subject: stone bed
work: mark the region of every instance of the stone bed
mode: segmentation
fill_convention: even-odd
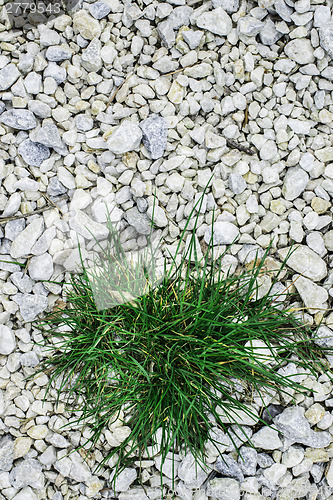
[[[84,451],[61,458],[89,438],[89,427],[72,425],[65,429],[59,429],[70,420],[62,401],[56,406],[56,386],[42,403],[49,377],[43,373],[26,382],[25,377],[35,372],[46,353],[41,345],[42,335],[29,323],[55,307],[65,298],[63,285],[78,263],[77,237],[87,256],[93,249],[90,228],[101,242],[106,238],[106,206],[122,230],[125,247],[130,251],[135,227],[143,245],[153,217],[156,230],[172,254],[194,204],[213,175],[201,207],[196,235],[200,244],[208,243],[215,211],[214,243],[222,250],[237,237],[225,261],[229,265],[243,264],[267,248],[273,236],[272,258],[281,262],[293,241],[300,245],[289,261],[292,279],[280,286],[299,293],[295,306],[306,323],[320,324],[319,336],[332,336],[333,316],[330,310],[333,293],[332,253],[333,138],[333,37],[332,0],[211,0],[184,0],[123,2],[119,0],[97,0],[74,5],[71,15],[22,15],[15,28],[3,12],[0,24],[0,279],[1,287],[0,304],[0,499],[27,500],[75,500],[114,498],[109,488],[114,462],[110,462],[95,476],[92,472],[107,450],[127,437],[130,429],[119,421],[106,429],[86,463]],[[275,404],[274,428],[253,428],[254,421],[239,420],[258,450],[242,445],[245,462],[238,460],[231,441],[221,434],[221,447],[227,466],[210,447],[207,461],[214,473],[196,473],[192,456],[179,454],[176,461],[176,491],[178,500],[333,499],[333,411],[332,385],[325,373],[317,381],[310,375],[300,375],[291,361],[282,370],[309,387],[308,395],[296,395],[297,405],[292,403],[292,393],[267,401]],[[162,499],[159,484],[160,457],[144,461],[140,486],[138,460],[117,479],[116,498],[123,500]],[[168,487],[171,483],[171,465],[168,459],[163,469],[165,484],[163,499],[169,499]],[[257,394],[252,406],[259,411],[262,403]]]

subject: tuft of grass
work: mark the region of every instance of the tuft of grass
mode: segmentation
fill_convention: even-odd
[[[282,393],[291,388],[299,392],[308,389],[277,371],[291,359],[298,366],[315,375],[325,371],[331,377],[324,355],[326,349],[313,343],[311,328],[305,326],[288,310],[283,310],[272,290],[290,255],[274,275],[268,293],[262,296],[258,284],[270,247],[261,259],[256,258],[253,267],[234,274],[222,267],[225,253],[215,260],[212,237],[208,250],[200,260],[195,240],[196,222],[188,249],[181,253],[187,226],[183,231],[175,256],[170,256],[171,266],[165,266],[163,275],[141,294],[125,295],[135,288],[135,277],[150,279],[149,272],[137,273],[137,268],[126,265],[119,240],[109,223],[114,246],[119,249],[113,256],[105,250],[97,278],[93,282],[87,268],[82,263],[82,272],[72,276],[65,310],[56,311],[36,324],[49,340],[50,355],[43,360],[39,372],[48,371],[51,377],[44,397],[58,378],[58,399],[66,392],[68,412],[80,412],[76,422],[90,422],[91,436],[82,446],[90,445],[89,451],[94,447],[104,429],[121,415],[125,415],[124,421],[132,433],[120,444],[112,449],[98,466],[97,471],[112,457],[117,457],[112,486],[121,471],[139,457],[149,456],[159,434],[162,465],[170,451],[174,455],[183,446],[192,453],[198,465],[204,467],[206,445],[209,441],[220,453],[211,428],[217,426],[228,434],[230,426],[220,414],[229,415],[232,422],[234,415],[243,412],[256,418],[254,411],[244,401],[256,389],[260,395],[270,390]],[[95,282],[107,296],[112,288],[122,299],[103,309],[96,307]],[[115,264],[123,281],[115,282]],[[268,424],[259,417],[263,426]]]

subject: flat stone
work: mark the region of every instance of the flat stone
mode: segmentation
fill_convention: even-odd
[[[66,79],[67,75],[67,72],[65,68],[56,64],[55,62],[50,62],[45,69],[43,74],[44,80],[48,77],[51,77],[59,84],[63,83]]]
[[[231,32],[232,28],[232,22],[230,16],[220,7],[218,7],[213,10],[208,12],[203,13],[197,18],[196,23],[199,28],[205,29],[217,35],[222,36],[227,36]]]
[[[316,157],[319,161],[326,162],[324,163],[333,161],[333,147],[326,147],[315,151],[314,153]]]
[[[239,465],[235,459],[228,455],[224,454],[218,457],[214,465],[214,469],[218,472],[224,476],[233,478],[240,482],[244,482],[244,475]]]
[[[300,275],[294,275],[292,279],[296,288],[300,295],[305,305],[310,311],[313,314],[316,310],[316,312],[326,308],[327,304],[328,297],[328,293],[326,289],[319,286],[311,280]]]
[[[262,30],[264,26],[263,22],[253,17],[254,16],[246,15],[248,16],[241,17],[238,22],[237,27],[238,32],[243,35],[250,36],[255,36]]]
[[[142,141],[152,159],[157,159],[162,157],[167,145],[167,126],[166,122],[164,118],[155,114],[142,121],[139,125],[142,131]]]
[[[151,220],[159,227],[163,227],[167,226],[168,222],[167,218],[164,211],[160,206],[156,205],[155,206],[155,207],[152,206],[147,209],[147,214],[150,219]]]
[[[84,482],[90,479],[92,475],[90,470],[87,464],[81,459],[80,455],[76,452],[75,452],[70,456],[71,458],[71,463],[72,463],[69,475],[68,477],[78,482]]]
[[[284,183],[282,189],[282,193],[285,199],[291,201],[295,199],[300,196],[300,195],[305,189],[310,179],[308,174],[299,166],[289,168],[286,174],[284,179]]]
[[[131,468],[125,468],[117,477],[115,483],[115,491],[118,492],[127,491],[131,485],[137,477],[137,472],[135,469]],[[112,471],[109,482],[113,481],[114,473]]]
[[[258,453],[256,449],[244,446],[240,449],[240,453],[238,457],[238,463],[239,467],[244,475],[245,476],[255,476],[257,467],[258,458]]]
[[[15,336],[11,329],[8,326],[4,325],[0,325],[0,354],[3,355],[8,355],[14,351],[16,347],[16,343]]]
[[[314,50],[309,39],[303,38],[294,39],[287,43],[288,44],[284,47],[284,51],[288,58],[292,60],[301,65],[304,65],[312,63],[315,61]]]
[[[301,274],[305,277],[315,282],[320,281],[327,275],[327,268],[324,260],[319,257],[319,255],[305,245],[299,245],[292,253],[289,257],[287,264],[290,267],[296,272]],[[280,258],[284,260],[290,248],[286,247],[278,251]]]
[[[20,309],[20,313],[24,321],[29,322],[34,321],[40,313],[44,312],[48,306],[48,299],[44,295],[36,294],[32,295],[19,293],[12,297],[12,300],[18,304]]]
[[[21,75],[20,71],[18,70],[16,65],[12,63],[11,63],[6,66],[0,70],[0,91],[4,91],[11,87],[17,80]]]
[[[213,245],[227,245],[232,243],[239,235],[239,229],[235,225],[230,222],[226,221],[218,221],[214,223]],[[208,226],[205,232],[204,240],[208,246],[211,239],[212,231],[212,226]]]
[[[138,148],[140,144],[142,137],[142,132],[140,128],[136,123],[129,121],[123,121],[119,126],[112,130],[111,134],[107,138],[107,142],[109,150],[116,154],[123,154],[127,152],[132,151]]]
[[[18,148],[18,152],[22,157],[25,162],[29,165],[34,166],[40,166],[43,161],[50,157],[50,151],[48,147],[40,143],[34,142],[29,139],[26,139],[20,143]]]
[[[11,109],[0,114],[0,122],[15,129],[22,130],[29,130],[35,128],[37,125],[37,121],[34,115],[31,111],[24,109]]]
[[[247,185],[245,180],[244,179],[240,174],[236,172],[232,172],[229,176],[228,183],[229,189],[235,194],[240,194],[245,191]]]
[[[61,139],[58,128],[54,123],[44,123],[42,128],[37,131],[36,136],[36,141],[50,148],[63,148],[64,145]]]
[[[21,490],[13,497],[12,496],[12,500],[38,500],[38,498],[31,487],[27,486]],[[55,496],[54,499],[52,500],[55,500]]]

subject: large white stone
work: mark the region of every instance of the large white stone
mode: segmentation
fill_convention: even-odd
[[[122,154],[136,149],[139,147],[142,137],[142,132],[140,128],[136,123],[129,121],[123,121],[119,126],[114,128],[111,133],[107,135],[107,142],[109,150],[116,154]]]
[[[221,245],[230,244],[237,238],[239,234],[239,230],[233,223],[226,221],[218,221],[214,223],[213,231],[214,229],[213,236],[213,245]],[[212,232],[212,226],[208,226],[206,230],[204,237],[204,241],[208,244],[210,243]]]
[[[288,58],[294,61],[299,64],[304,65],[314,62],[315,58],[313,54],[314,50],[309,39],[303,38],[297,38],[292,40],[285,46],[284,51]]]
[[[298,245],[296,249],[292,253],[289,257],[287,261],[287,265],[297,272],[315,282],[320,281],[327,275],[327,268],[324,260],[319,257],[319,255],[305,245]],[[286,257],[290,248],[289,246],[278,251],[280,258],[284,260]]]
[[[285,199],[291,201],[295,199],[300,196],[300,195],[305,189],[309,181],[309,175],[300,167],[296,166],[296,167],[289,168],[286,174],[284,179],[284,183],[282,189],[282,193]]]
[[[300,275],[294,275],[292,279],[296,288],[300,295],[306,307],[312,311],[309,312],[313,313],[326,308],[327,304],[326,302],[328,299],[328,293],[326,289],[319,286],[311,280]]]
[[[14,240],[10,249],[10,253],[13,258],[19,258],[27,255],[30,253],[33,246],[41,235],[44,227],[43,219],[40,217],[33,220]]]
[[[14,334],[8,326],[4,325],[0,325],[0,354],[5,355],[7,355],[11,353],[15,350],[16,345],[15,336]]]
[[[217,7],[217,8],[211,11],[202,13],[198,18],[196,22],[198,27],[209,31],[217,35],[222,36],[227,36],[232,29],[232,22],[230,17],[221,7]]]

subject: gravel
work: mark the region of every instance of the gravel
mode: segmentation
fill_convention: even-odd
[[[216,251],[222,253],[230,243],[235,242],[221,262],[233,270],[261,255],[274,238],[269,254],[274,265],[284,260],[293,242],[298,244],[288,261],[289,275],[281,280],[279,292],[299,292],[291,301],[307,323],[321,325],[314,340],[318,345],[333,346],[332,202],[333,190],[333,31],[332,2],[301,0],[214,0],[202,3],[179,0],[132,2],[113,0],[91,0],[78,4],[69,15],[37,18],[33,12],[13,30],[7,24],[0,34],[0,181],[0,283],[0,499],[27,500],[77,500],[111,498],[110,483],[115,463],[109,462],[96,474],[92,472],[110,448],[124,439],[131,430],[122,423],[104,430],[91,455],[84,462],[85,452],[69,453],[89,436],[88,426],[73,424],[61,401],[55,405],[55,386],[42,405],[49,376],[35,373],[46,354],[40,344],[42,337],[31,323],[65,298],[65,282],[79,263],[78,242],[86,259],[97,249],[93,234],[102,245],[108,235],[106,224],[107,210],[120,231],[125,250],[144,247],[153,220],[155,234],[164,240],[163,257],[174,253],[181,232],[187,223],[186,243],[195,225],[189,215],[209,182],[201,207],[197,204],[198,224],[196,235],[201,254],[212,233]],[[175,464],[177,500],[244,499],[331,499],[333,494],[333,472],[331,444],[333,434],[332,385],[324,372],[317,381],[305,368],[301,374],[291,361],[280,369],[309,388],[307,395],[289,393],[264,395],[272,415],[262,414],[273,426],[268,428],[239,414],[240,435],[237,425],[232,426],[233,439],[241,450],[242,458],[235,453],[233,441],[220,429],[212,430],[225,461],[218,457],[217,449],[207,445],[207,470],[196,473],[192,454],[178,451]],[[161,458],[157,452],[152,460],[146,460],[141,469],[137,460],[118,478],[116,492],[119,500],[161,499],[159,487]],[[172,476],[170,455],[162,469],[165,485],[163,498],[167,499]],[[254,413],[260,416],[263,402],[254,391],[252,404]],[[249,438],[258,448],[254,451],[248,444]],[[326,355],[331,367],[333,356]],[[269,286],[268,275],[262,282]]]

